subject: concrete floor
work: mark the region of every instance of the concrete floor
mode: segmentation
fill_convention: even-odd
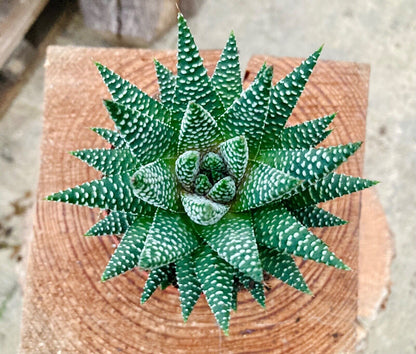
[[[393,1],[379,0],[358,1],[300,0],[295,3],[288,0],[235,1],[215,0],[204,3],[197,14],[188,21],[201,49],[222,48],[231,29],[235,31],[240,49],[243,68],[252,54],[304,57],[325,42],[322,59],[364,62],[371,64],[371,74],[367,129],[365,176],[382,181],[377,189],[395,239],[397,257],[392,264],[392,289],[386,308],[374,323],[369,335],[366,353],[416,353],[415,321],[416,317],[416,239],[414,231],[416,227],[416,187],[416,88],[416,2],[412,0]],[[14,353],[18,349],[21,295],[18,277],[22,272],[19,255],[30,220],[27,215],[33,202],[38,168],[41,129],[43,68],[39,65],[0,123],[0,266],[0,353]],[[84,27],[79,16],[75,14],[56,40],[57,44],[108,46],[106,42]],[[172,30],[150,46],[159,49],[170,49],[176,47],[176,29]]]

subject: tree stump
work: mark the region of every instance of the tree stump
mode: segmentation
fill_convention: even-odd
[[[321,353],[354,351],[358,342],[356,320],[361,311],[358,297],[361,293],[359,265],[359,245],[362,240],[388,234],[385,224],[378,224],[379,230],[373,228],[376,217],[383,218],[383,211],[372,208],[378,201],[370,198],[362,200],[362,194],[356,193],[325,204],[326,209],[349,221],[348,225],[314,230],[353,270],[346,272],[309,261],[296,260],[314,296],[305,295],[276,280],[269,282],[270,290],[266,292],[266,311],[259,307],[247,292],[238,294],[238,311],[231,316],[229,338],[222,335],[204,298],[200,298],[186,325],[182,321],[177,290],[171,287],[162,292],[158,290],[146,304],[140,306],[140,295],[146,278],[142,271],[134,270],[102,284],[100,277],[114,249],[111,237],[87,237],[82,236],[100,217],[99,211],[83,207],[43,201],[38,201],[34,223],[34,234],[29,253],[23,312],[21,352],[124,352],[128,353],[261,352],[310,352]],[[105,146],[105,142],[88,128],[98,126],[113,128],[101,99],[110,97],[91,60],[99,61],[129,80],[151,95],[157,95],[158,87],[152,61],[154,57],[174,71],[177,52],[128,49],[49,47],[46,61],[44,126],[40,175],[37,194],[39,200],[50,193],[100,177],[97,172],[69,154],[71,150]],[[338,111],[338,115],[333,123],[334,131],[322,145],[331,145],[364,140],[369,70],[367,65],[320,60],[289,122],[293,124]],[[284,76],[300,63],[300,59],[255,56],[251,59],[244,79],[247,86],[265,60],[274,65],[275,81]],[[358,176],[362,175],[364,149],[360,149],[339,171]],[[203,51],[204,64],[212,75],[220,51]],[[374,268],[366,266],[367,277],[386,265],[388,260],[385,254],[374,253]],[[384,287],[388,274],[382,273],[379,283]],[[365,243],[366,253],[373,247],[373,241]],[[372,286],[367,286],[367,295],[374,292]]]

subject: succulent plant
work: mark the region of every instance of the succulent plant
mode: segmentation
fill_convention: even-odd
[[[112,145],[112,149],[89,149],[76,151],[71,154],[103,173],[104,177],[51,195],[47,199],[110,210],[109,214],[86,232],[88,236],[123,235],[102,276],[104,281],[137,267],[147,270],[149,274],[143,290],[141,302],[145,302],[159,286],[163,289],[172,284],[178,287],[183,317],[185,322],[203,292],[220,328],[228,334],[230,311],[237,308],[237,292],[246,288],[261,306],[265,306],[264,275],[271,275],[302,292],[311,293],[292,256],[308,259],[341,269],[350,269],[308,228],[342,225],[345,221],[315,205],[372,186],[375,182],[356,177],[338,174],[333,171],[359,148],[360,143],[315,148],[332,132],[327,128],[336,115],[329,115],[285,128],[286,123],[302,92],[321,52],[321,47],[276,84],[272,84],[273,67],[263,65],[251,85],[243,91],[235,35],[231,33],[212,76],[208,75],[185,19],[178,14],[178,53],[177,76],[155,59],[155,65],[160,91],[160,101],[151,97],[101,64],[95,64],[113,98],[103,102],[115,126],[115,130],[92,128]]]

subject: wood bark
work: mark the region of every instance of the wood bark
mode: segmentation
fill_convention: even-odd
[[[133,0],[79,0],[80,8],[87,26],[101,32],[104,36],[110,40],[115,40],[130,44],[147,44],[156,38],[174,24],[176,20],[177,6],[186,14],[191,15],[195,12],[201,3],[194,0]]]
[[[38,201],[34,223],[34,237],[30,246],[23,312],[21,352],[112,352],[141,353],[248,352],[321,353],[354,351],[357,343],[356,323],[358,311],[359,280],[359,249],[361,221],[369,216],[361,213],[362,198],[360,192],[324,204],[324,208],[351,222],[344,226],[313,230],[353,269],[349,273],[309,261],[296,260],[315,296],[305,295],[276,280],[270,281],[265,311],[256,304],[248,293],[239,293],[239,310],[232,314],[229,338],[222,335],[204,298],[200,298],[186,325],[182,321],[177,291],[173,288],[157,292],[145,305],[138,304],[146,276],[136,269],[102,284],[99,278],[115,248],[110,237],[87,237],[82,236],[100,217],[99,211],[77,206],[43,201]],[[105,142],[88,128],[98,126],[113,128],[101,99],[110,97],[91,60],[103,63],[151,95],[157,95],[158,89],[152,61],[154,57],[174,71],[177,52],[121,49],[50,47],[46,61],[44,126],[38,200],[51,193],[99,177],[98,173],[69,154],[71,150],[105,146]],[[367,65],[320,60],[289,122],[294,124],[334,112],[340,112],[333,123],[334,131],[323,145],[332,145],[354,141],[364,141],[369,69]],[[300,63],[300,59],[255,56],[250,60],[245,78],[246,87],[265,60],[274,66],[275,80],[280,79]],[[362,174],[364,149],[360,149],[338,171],[357,176]],[[220,51],[203,51],[204,62],[211,75],[219,57]],[[364,228],[372,229],[373,215]]]

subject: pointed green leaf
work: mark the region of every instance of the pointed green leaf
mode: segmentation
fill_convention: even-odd
[[[149,96],[134,85],[125,80],[111,70],[99,63],[95,63],[103,80],[112,96],[113,100],[133,110],[138,111],[145,115],[165,123],[169,123],[170,119],[170,113],[161,103]]]
[[[305,86],[321,52],[322,48],[321,47],[284,78],[278,82],[276,86],[271,91],[269,108],[264,130],[264,135],[262,141],[262,149],[264,149],[276,147],[276,139],[285,125],[295,106]]]
[[[262,269],[259,259],[256,240],[251,220],[250,213],[242,213],[240,214],[228,214],[215,224],[210,226],[206,226],[200,229],[201,235],[211,248],[218,253],[218,255],[230,264],[256,281],[262,281]]]
[[[133,192],[137,197],[146,202],[157,207],[175,212],[182,211],[182,206],[180,201],[179,186],[176,179],[172,160],[166,159],[159,159],[151,163],[140,167],[134,174],[132,180]]]
[[[217,64],[213,75],[211,81],[216,91],[222,102],[225,109],[229,107],[240,95],[242,91],[242,84],[238,50],[235,37],[232,31],[222,53],[220,59]]]
[[[178,16],[178,54],[177,75],[174,99],[173,104],[173,125],[179,128],[182,117],[189,102],[196,102],[209,112],[214,118],[220,116],[224,111],[221,102],[212,86],[205,67],[201,58],[193,37],[187,25],[186,21],[180,13]]]
[[[128,149],[85,149],[71,152],[72,155],[78,158],[105,175],[109,176],[126,172],[136,168],[137,164],[137,160]]]
[[[250,86],[227,110],[218,121],[218,125],[224,136],[228,139],[243,135],[246,137],[250,155],[255,156],[258,151],[263,132],[264,125],[268,109],[272,77],[273,73],[273,68],[269,66]]]
[[[134,110],[123,105],[110,101],[105,101],[104,103],[111,117],[115,123],[117,128],[120,132],[122,137],[128,144],[132,152],[137,158],[142,165],[153,161],[157,158],[168,156],[174,146],[172,140],[174,133],[173,128],[140,112]]]
[[[182,120],[179,136],[178,149],[178,153],[181,153],[185,151],[192,150],[206,151],[215,146],[215,145],[219,138],[220,134],[216,121],[212,117],[203,107],[193,102],[189,102]]]
[[[128,173],[118,175],[114,175],[109,177],[105,177],[99,180],[94,180],[66,190],[55,193],[47,197],[46,200],[56,201],[79,205],[88,206],[92,208],[108,209],[114,211],[123,211],[135,214],[149,214],[154,212],[154,207],[140,200],[134,196],[130,181],[130,177]]]
[[[227,336],[230,316],[230,311],[232,307],[232,297],[234,278],[234,270],[231,265],[230,265],[219,257],[206,245],[195,257],[195,269],[197,278],[206,297],[208,303],[216,319],[218,324]]]
[[[135,222],[129,227],[115,251],[110,260],[102,276],[102,281],[104,281],[121,274],[138,266],[139,257],[142,251],[147,234],[152,223],[152,217],[138,217]]]
[[[212,188],[212,185],[207,176],[203,174],[200,174],[196,177],[195,182],[195,193],[200,194],[198,195],[203,195],[207,194],[210,189]]]
[[[119,235],[124,234],[131,224],[137,219],[137,215],[124,212],[119,212],[113,211],[103,219],[90,228],[85,234],[85,236],[94,236],[115,235]]]
[[[265,299],[264,286],[262,282],[257,282],[252,279],[243,273],[239,273],[238,278],[241,284],[248,290],[249,290],[253,298],[264,308],[265,308]]]
[[[229,210],[229,206],[217,203],[210,200],[204,197],[192,194],[184,193],[182,196],[182,203],[186,213],[192,221],[200,225],[210,225],[214,224],[220,220],[227,212]]]
[[[260,247],[259,251],[263,267],[265,271],[289,285],[293,287],[298,290],[308,294],[312,294],[305,281],[299,269],[291,256],[285,253],[263,247]]]
[[[221,203],[227,203],[231,201],[234,197],[236,192],[236,186],[234,180],[229,176],[220,180],[216,183],[214,185],[211,189],[207,195],[207,197],[211,198],[214,201]]]
[[[191,252],[198,247],[198,240],[192,228],[185,219],[182,214],[175,214],[158,208],[153,223],[148,234],[144,248],[140,258],[140,266],[147,269],[152,268],[159,267],[179,260]]]
[[[301,180],[290,176],[290,175],[262,163],[254,162],[247,172],[247,176],[240,186],[237,192],[236,199],[232,207],[234,211],[240,212],[255,208],[275,201],[283,197],[287,193],[301,183]]]
[[[225,161],[229,174],[235,178],[238,184],[240,182],[246,170],[249,154],[247,142],[246,138],[243,136],[239,136],[228,140],[220,144],[220,151],[222,156]]]
[[[194,262],[192,257],[184,257],[184,258],[176,262],[176,274],[178,283],[179,291],[179,296],[181,304],[182,314],[183,319],[186,322],[194,307],[199,298],[202,291],[200,284],[196,276],[194,267]]]
[[[224,161],[221,156],[217,154],[212,152],[208,152],[203,158],[201,164],[201,169],[207,176],[211,177],[214,184],[216,182],[225,176],[226,168]]]
[[[378,183],[378,182],[351,176],[347,176],[342,174],[331,173],[324,178],[318,181],[314,184],[310,186],[305,190],[289,198],[285,203],[290,210],[296,210],[308,206],[334,199],[341,196],[345,195],[371,187]]]
[[[299,221],[301,223],[306,227],[325,227],[343,225],[348,222],[334,215],[329,212],[314,205],[306,207],[297,210],[291,211],[291,214],[296,217]]]
[[[262,151],[257,159],[294,177],[312,182],[321,178],[334,170],[356,152],[361,145],[361,142],[342,145],[327,147],[291,150],[282,149],[266,150]]]
[[[159,285],[160,285],[165,281],[168,279],[168,275],[169,267],[167,266],[163,266],[158,268],[152,269],[152,270],[149,274],[148,278],[143,289],[143,292],[140,300],[141,304],[145,303],[155,291]]]
[[[336,114],[332,114],[293,126],[283,129],[278,137],[276,137],[274,148],[281,149],[302,149],[314,147],[323,141],[331,132],[331,130],[326,130],[329,125],[333,120]]]
[[[175,162],[175,170],[176,176],[180,183],[186,190],[191,191],[193,185],[197,175],[200,169],[200,153],[197,151],[187,151],[178,157],[178,158]]]
[[[119,133],[119,132],[108,129],[95,127],[90,129],[102,137],[115,148],[118,149],[129,148],[127,143],[124,140]]]
[[[238,303],[238,298],[239,284],[238,279],[234,276],[233,286],[232,297],[231,309],[236,312],[237,311]]]
[[[271,206],[256,210],[252,212],[256,237],[258,242],[270,248],[307,259],[311,259],[317,262],[343,269],[349,269],[346,265],[331,252],[323,241],[313,234],[303,225],[284,207]]]
[[[158,80],[160,95],[160,100],[166,108],[171,109],[173,104],[173,98],[175,90],[176,78],[170,70],[158,61],[154,60],[157,78]]]
[[[177,282],[175,270],[175,265],[176,264],[172,263],[168,265],[167,273],[166,271],[167,276],[162,282],[160,285],[161,290],[165,290],[168,286],[172,285],[177,284]]]

